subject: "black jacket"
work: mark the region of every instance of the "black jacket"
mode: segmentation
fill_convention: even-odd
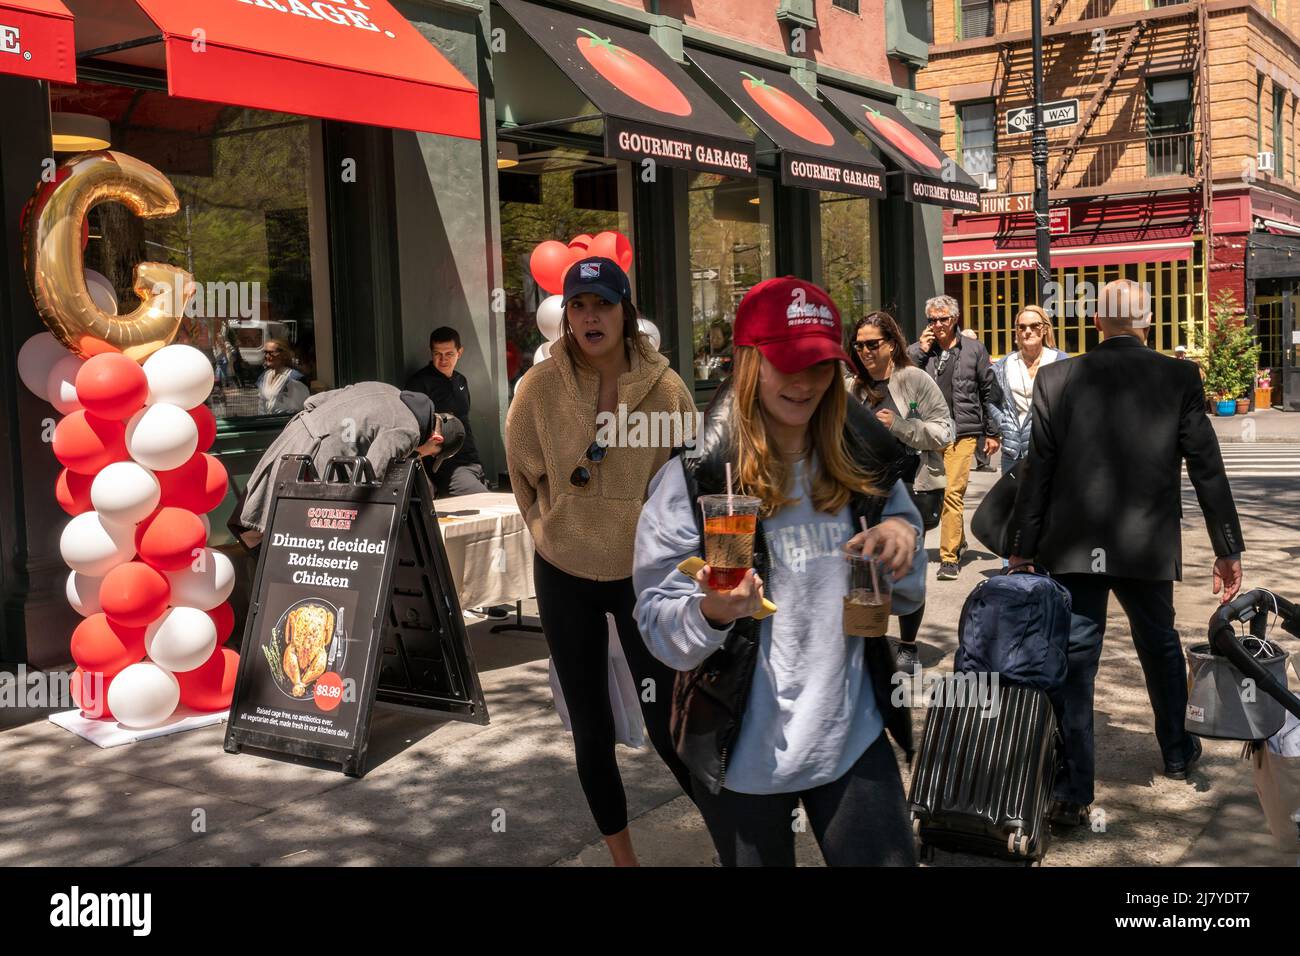
[[[481,465],[470,425],[470,393],[466,378],[459,372],[454,371],[451,377],[445,376],[430,363],[412,375],[404,386],[404,390],[420,392],[427,395],[432,400],[437,411],[451,413],[463,423],[465,434],[464,443],[457,454],[443,463],[442,468],[447,471],[461,465]]]
[[[1203,390],[1196,364],[1160,355],[1129,335],[1108,338],[1083,356],[1043,367],[1035,378],[1032,433],[1012,520],[1010,551],[1024,558],[1034,558],[1051,573],[1097,573],[1156,581],[1181,580],[1181,461],[1186,460],[1188,474],[1196,491],[1216,555],[1225,556],[1244,550],[1241,529],[1215,433],[1206,416]]]
[[[1003,393],[997,383],[987,351],[980,342],[962,335],[958,328],[954,348],[957,354],[948,360],[957,364],[953,372],[953,385],[950,411],[954,420],[956,437],[981,436],[1000,437],[999,428],[986,412],[986,404],[1001,406]],[[923,369],[938,382],[937,369],[942,350],[936,340],[928,351],[922,351],[918,342],[909,347],[908,355],[917,366]]]
[[[738,737],[759,651],[759,622],[747,618],[736,621],[723,646],[693,671],[678,673],[674,685],[671,725],[676,751],[694,775],[715,794],[722,788],[730,748]],[[725,463],[734,458],[732,391],[729,381],[720,387],[707,411],[698,447],[699,457],[681,459],[691,497],[726,492]],[[888,431],[856,401],[849,401],[847,429],[853,457],[886,488],[892,487],[905,463]],[[912,751],[910,708],[893,706],[894,657],[887,639],[866,639],[864,658],[887,731],[911,759]],[[865,515],[869,526],[878,523],[886,501],[880,497],[855,495],[849,504],[856,524]],[[767,575],[768,555],[763,525],[760,520],[754,542],[754,568],[761,578]],[[694,509],[697,525],[701,521],[699,507]],[[771,597],[780,604],[780,594]]]

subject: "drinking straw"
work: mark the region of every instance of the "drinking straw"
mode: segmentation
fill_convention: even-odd
[[[729,461],[725,463],[725,470],[727,490],[728,506],[728,516],[734,515],[732,485],[732,467]]]
[[[880,590],[876,562],[873,557],[868,556],[869,568],[873,586],[873,590],[878,597]],[[864,533],[868,531],[867,523],[865,515],[860,517],[860,524]]]

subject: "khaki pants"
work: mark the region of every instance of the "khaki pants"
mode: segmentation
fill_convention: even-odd
[[[964,498],[978,438],[968,435],[945,447],[944,458],[946,485],[940,523],[940,563],[958,563],[958,551],[965,541],[964,522]]]

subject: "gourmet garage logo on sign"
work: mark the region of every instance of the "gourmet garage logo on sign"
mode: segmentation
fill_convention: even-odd
[[[787,152],[782,154],[782,184],[795,185],[857,194],[872,197],[882,197],[886,194],[883,178],[879,171],[832,160],[807,159]]]
[[[295,15],[370,32],[381,32],[391,39],[396,36],[392,31],[381,28],[370,19],[371,6],[360,0],[289,0],[235,0],[235,2]]]
[[[626,122],[611,115],[606,122],[606,152],[612,156],[636,160],[650,158],[672,165],[680,165],[731,175],[754,176],[754,158],[751,152],[725,140],[715,140],[696,133],[657,127],[645,127]]]
[[[31,51],[23,51],[20,44],[21,36],[19,27],[0,24],[0,54],[8,54],[19,55],[25,60],[31,61]]]

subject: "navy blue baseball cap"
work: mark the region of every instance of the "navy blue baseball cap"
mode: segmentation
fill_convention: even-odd
[[[563,302],[566,306],[574,298],[584,293],[593,293],[613,304],[631,299],[630,282],[624,270],[612,260],[604,257],[589,257],[578,261],[567,270],[564,281]]]

